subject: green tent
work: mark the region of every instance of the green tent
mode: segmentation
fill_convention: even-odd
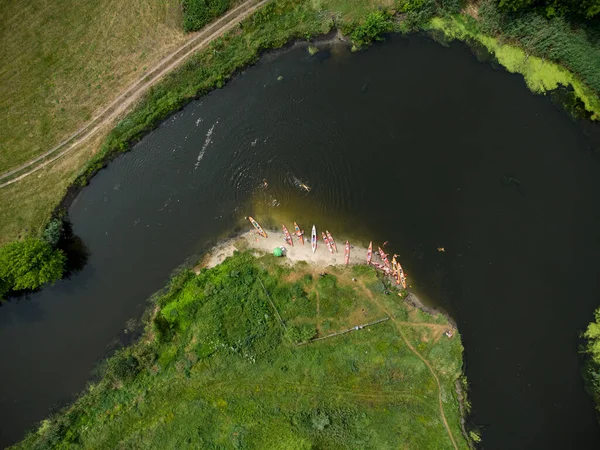
[[[283,256],[283,252],[281,248],[277,247],[273,250],[273,255],[277,257],[279,257]]]

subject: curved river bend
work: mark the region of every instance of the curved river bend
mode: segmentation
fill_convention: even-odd
[[[468,48],[457,43],[445,48],[424,37],[393,37],[361,54],[351,54],[337,47],[310,57],[304,47],[265,57],[226,87],[186,107],[93,179],[69,210],[74,229],[91,252],[87,266],[75,276],[28,298],[0,307],[0,445],[15,441],[54,406],[83,388],[93,366],[129,318],[141,316],[147,296],[163,286],[173,268],[242,224],[242,217],[252,212],[261,222],[298,221],[307,231],[313,222],[332,231],[340,239],[389,241],[388,249],[399,254],[415,290],[456,318],[466,349],[466,371],[471,385],[472,421],[484,427],[485,449],[600,448],[600,434],[591,402],[583,389],[577,352],[578,336],[599,304],[600,216],[596,202],[600,195],[600,166],[580,126],[569,120],[545,98],[529,94],[521,77],[478,62]],[[299,185],[304,182],[313,189],[306,193]]]

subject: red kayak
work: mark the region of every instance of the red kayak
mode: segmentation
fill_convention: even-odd
[[[331,244],[328,239],[325,233],[326,232],[322,232],[322,237],[324,241],[327,246],[328,250],[333,254],[333,250]]]
[[[368,248],[367,255],[367,265],[371,264],[372,254],[372,240]]]
[[[303,239],[304,230],[301,231],[297,223],[295,222],[294,221],[295,233],[296,235],[300,241],[301,244],[304,245],[304,237]]]
[[[282,228],[285,236],[285,241],[291,246],[293,246],[293,243],[292,238],[286,226],[282,224]]]
[[[347,239],[345,246],[345,263],[346,265],[349,264],[350,252],[350,247],[349,242]]]
[[[332,236],[328,230],[326,230],[327,237],[332,247],[335,251],[337,254],[337,247],[334,240]]]
[[[387,256],[380,247],[378,247],[379,253],[384,263],[387,268],[391,268]]]

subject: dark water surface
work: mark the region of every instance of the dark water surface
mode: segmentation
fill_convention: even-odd
[[[600,448],[600,429],[595,421],[592,403],[583,389],[577,352],[578,336],[599,304],[600,210],[600,165],[581,129],[544,98],[528,93],[522,78],[480,63],[463,44],[445,48],[421,36],[395,37],[363,53],[351,55],[339,49],[310,57],[304,48],[296,48],[278,56],[268,56],[233,82],[170,118],[129,153],[102,171],[80,195],[69,212],[76,232],[91,252],[88,264],[79,274],[23,301],[0,307],[0,444],[16,441],[53,406],[83,388],[92,368],[129,318],[141,316],[147,296],[163,286],[172,269],[236,227],[251,212],[261,221],[296,220],[308,230],[313,222],[342,238],[390,242],[388,249],[399,254],[411,282],[430,301],[445,309],[456,319],[464,340],[474,423],[484,426],[485,449]],[[308,194],[296,186],[302,181],[313,188]],[[270,186],[261,188],[263,178]]]

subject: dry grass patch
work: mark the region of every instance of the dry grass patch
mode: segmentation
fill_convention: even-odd
[[[5,171],[47,150],[71,134],[109,103],[116,94],[138,78],[147,68],[154,64],[186,39],[182,29],[181,7],[178,0],[100,0],[93,2],[80,2],[73,0],[44,0],[33,2],[22,0],[5,0],[0,7],[0,38],[3,44],[0,48],[0,118],[3,124],[0,128],[0,173]]]

